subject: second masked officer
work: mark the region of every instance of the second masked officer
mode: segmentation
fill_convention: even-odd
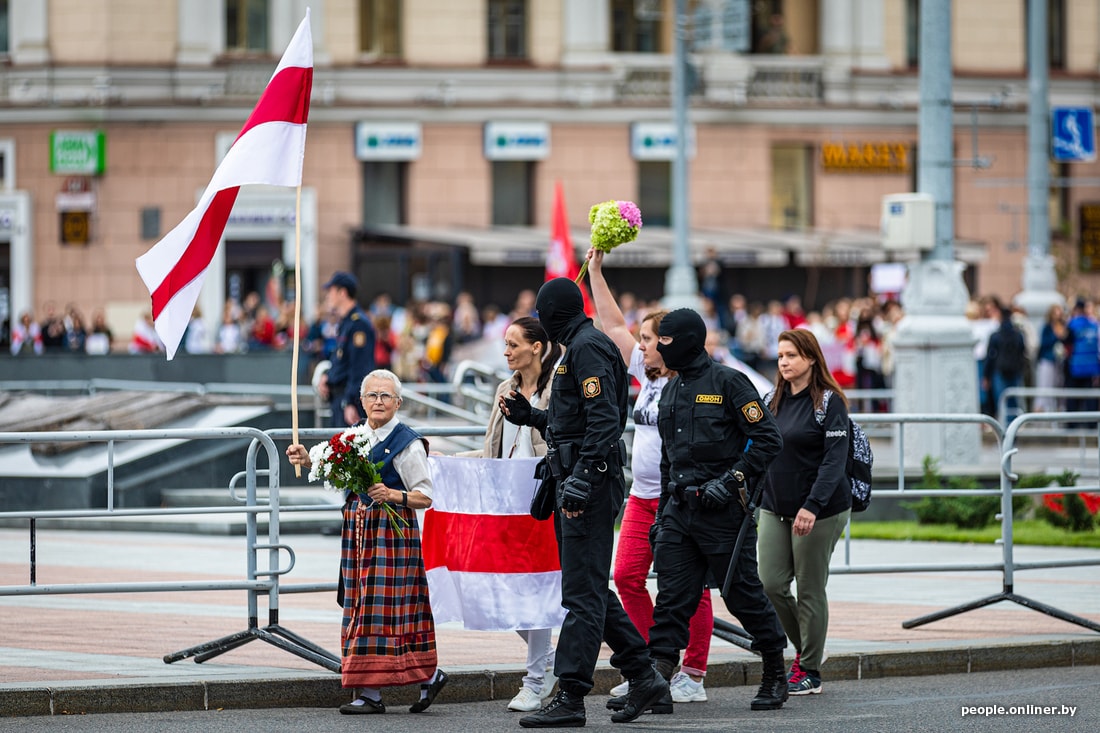
[[[548,439],[546,464],[557,487],[557,510],[554,514],[562,569],[562,605],[567,611],[557,646],[555,666],[560,692],[545,708],[519,722],[524,728],[579,727],[586,724],[584,698],[590,691],[602,641],[614,651],[610,661],[630,682],[630,694],[622,709],[612,715],[613,722],[630,722],[668,694],[668,682],[656,673],[644,640],[631,622],[609,582],[614,540],[614,524],[625,497],[623,432],[627,415],[628,377],[618,347],[585,316],[579,287],[566,277],[545,282],[537,296],[535,309],[550,339],[566,346],[565,355],[557,368],[547,411],[533,409],[522,395],[513,391],[502,407],[511,423],[534,426]]]
[[[763,656],[762,683],[750,707],[755,710],[780,709],[788,696],[783,652],[787,643],[780,621],[759,580],[756,552],[757,540],[748,488],[761,476],[782,448],[782,437],[769,411],[762,405],[758,392],[746,376],[713,360],[705,350],[706,327],[698,312],[682,308],[668,313],[659,324],[657,348],[667,367],[679,373],[664,387],[657,421],[662,443],[661,474],[662,494],[654,526],[655,540],[654,562],[658,591],[648,645],[662,675],[670,675],[689,639],[689,625],[708,577],[720,584],[729,577],[722,594],[727,608],[752,636],[752,649]],[[748,523],[739,549],[736,542],[743,522]]]

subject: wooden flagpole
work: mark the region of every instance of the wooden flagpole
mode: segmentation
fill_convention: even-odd
[[[301,255],[300,251],[301,211],[301,183],[298,183],[296,197],[295,224],[295,304],[294,309],[291,387],[292,431],[292,443],[299,443],[298,434],[299,423],[298,416],[298,371],[301,309],[302,290],[301,283]],[[296,464],[294,468],[296,477],[301,478],[301,466]]]

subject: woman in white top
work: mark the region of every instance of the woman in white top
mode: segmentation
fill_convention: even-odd
[[[642,385],[633,410],[634,428],[631,465],[633,480],[620,528],[614,568],[614,582],[624,608],[643,637],[647,639],[653,620],[653,601],[646,584],[652,560],[649,532],[655,517],[661,492],[660,477],[661,444],[657,426],[658,405],[662,390],[672,374],[656,349],[658,326],[666,311],[651,312],[640,322],[638,339],[631,333],[602,273],[603,252],[592,248],[587,253],[589,281],[600,329],[610,337],[620,349],[630,375]],[[707,699],[703,683],[713,626],[713,613],[710,593],[708,588],[703,594],[697,610],[690,622],[690,638],[681,669],[670,682],[673,702],[701,702]],[[612,689],[611,695],[625,695],[629,686],[624,683]],[[655,708],[652,712],[673,712]]]
[[[514,371],[513,377],[500,383],[492,404],[496,405],[513,390],[522,393],[532,405],[541,409],[547,409],[551,388],[550,383],[557,363],[563,352],[561,345],[552,343],[538,319],[530,317],[517,318],[506,330],[504,337],[505,348],[504,353],[508,367]],[[528,644],[526,671],[521,688],[507,706],[510,711],[531,712],[541,709],[544,700],[550,697],[556,681],[553,673],[554,655],[550,629],[523,629],[516,631]],[[517,426],[505,420],[500,409],[494,409],[491,414],[481,455],[490,458],[527,458],[546,455],[547,446],[544,437],[536,430],[527,426]],[[557,553],[557,547],[547,547],[547,553]]]

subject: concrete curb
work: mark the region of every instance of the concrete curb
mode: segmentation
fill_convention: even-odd
[[[262,675],[234,680],[187,679],[176,682],[161,680],[78,681],[49,684],[33,683],[0,687],[0,717],[115,713],[306,707],[334,708],[349,700],[349,693],[341,688],[338,676],[331,674],[305,674],[292,677],[266,677]],[[1096,639],[953,647],[836,655],[828,658],[822,669],[825,679],[846,680],[994,671],[999,670],[1100,665],[1100,638]],[[521,683],[523,672],[465,668],[447,670],[451,678],[439,703],[478,702],[510,699]],[[759,684],[760,662],[720,662],[708,667],[707,687],[742,686]],[[602,662],[596,670],[594,694],[604,695],[621,680],[616,670]],[[412,685],[386,691],[387,704],[395,707],[412,704],[418,697],[418,686]]]

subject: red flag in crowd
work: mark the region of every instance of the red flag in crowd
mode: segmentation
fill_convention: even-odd
[[[136,261],[137,268],[151,295],[153,316],[157,332],[164,343],[168,360],[172,359],[187,327],[207,270],[215,254],[240,187],[249,183],[295,187],[301,185],[307,122],[313,75],[313,53],[309,10],[296,31],[270,81],[234,143],[214,173],[196,208],[177,226]]]
[[[546,261],[544,282],[559,277],[565,277],[575,281],[580,269],[570,234],[561,181],[555,183],[555,192],[551,226],[551,242]],[[580,288],[584,301],[585,312],[589,317],[594,316],[594,308],[591,302],[587,285],[582,282]]]

